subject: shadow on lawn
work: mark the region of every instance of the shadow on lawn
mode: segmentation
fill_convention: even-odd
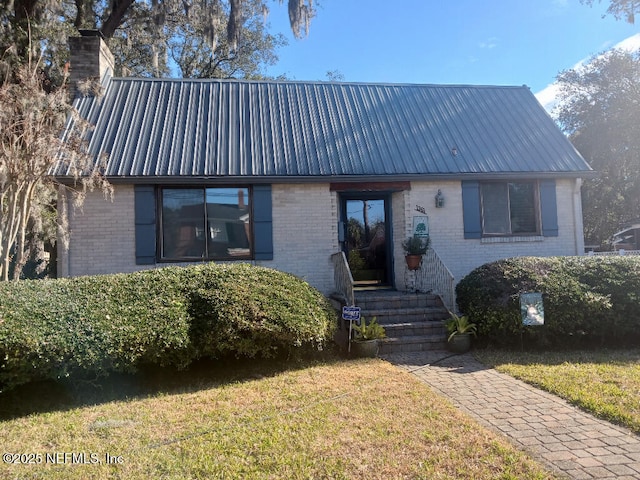
[[[179,371],[168,368],[141,368],[137,374],[114,373],[101,377],[76,376],[57,381],[43,381],[26,384],[0,394],[0,421],[41,413],[66,410],[115,401],[132,400],[156,395],[160,393],[173,394],[193,392],[227,384],[257,380],[287,371],[302,369],[320,363],[330,363],[337,358],[311,359],[239,359],[231,358],[220,360],[203,360],[193,363],[188,369]]]

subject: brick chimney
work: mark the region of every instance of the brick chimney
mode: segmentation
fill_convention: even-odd
[[[93,80],[99,83],[108,71],[113,76],[114,68],[114,58],[103,38],[101,33],[97,30],[80,30],[81,37],[69,37],[70,57],[70,78],[69,76],[70,94],[72,99],[82,95],[78,89],[78,82]]]

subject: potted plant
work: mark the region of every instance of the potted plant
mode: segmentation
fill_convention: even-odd
[[[456,353],[463,353],[469,350],[471,345],[471,335],[476,336],[476,324],[470,323],[467,316],[459,316],[454,313],[450,313],[450,318],[446,323],[446,328],[449,335],[448,340],[449,349]]]
[[[362,316],[360,325],[354,325],[353,328],[355,332],[354,340],[351,345],[353,354],[357,356],[366,357],[376,357],[378,350],[378,341],[386,337],[386,333],[384,327],[377,323],[377,317],[374,317],[367,325],[366,319]]]
[[[414,235],[405,240],[402,245],[405,252],[405,259],[409,270],[415,270],[419,269],[422,261],[422,257],[426,252],[429,246],[430,241],[430,237],[419,237]]]

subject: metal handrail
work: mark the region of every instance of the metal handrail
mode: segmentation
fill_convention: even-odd
[[[331,255],[331,259],[334,267],[334,282],[337,293],[343,296],[347,305],[351,306],[355,304],[354,287],[354,281],[344,252],[340,251]]]
[[[591,251],[587,253],[587,256],[623,256],[640,255],[640,250],[627,250],[621,249],[616,251],[596,252]]]
[[[450,311],[455,311],[455,281],[454,276],[438,255],[434,248],[429,248],[423,256],[422,261],[421,268],[416,271],[415,286],[418,291],[428,292],[436,294],[440,296],[446,308]]]
[[[455,311],[455,280],[453,275],[441,259],[433,248],[429,248],[423,256],[422,264],[420,270],[416,271],[415,286],[416,290],[420,291],[433,293],[440,296],[446,308],[451,311]],[[345,254],[341,251],[331,255],[331,259],[334,267],[334,280],[336,291],[344,298],[347,305],[355,305],[354,282]]]

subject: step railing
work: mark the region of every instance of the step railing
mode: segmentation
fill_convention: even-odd
[[[591,251],[586,254],[589,256],[611,256],[616,255],[623,256],[640,255],[640,250],[632,250],[618,249],[620,250],[613,251],[597,252]]]
[[[345,253],[341,251],[331,255],[331,259],[334,267],[334,282],[337,293],[343,296],[348,306],[352,306],[355,304],[354,287],[354,281],[346,258]]]
[[[451,312],[455,311],[455,285],[454,276],[441,259],[433,248],[429,248],[423,256],[421,268],[415,271],[415,287],[417,291],[434,293],[440,296],[446,308]]]

